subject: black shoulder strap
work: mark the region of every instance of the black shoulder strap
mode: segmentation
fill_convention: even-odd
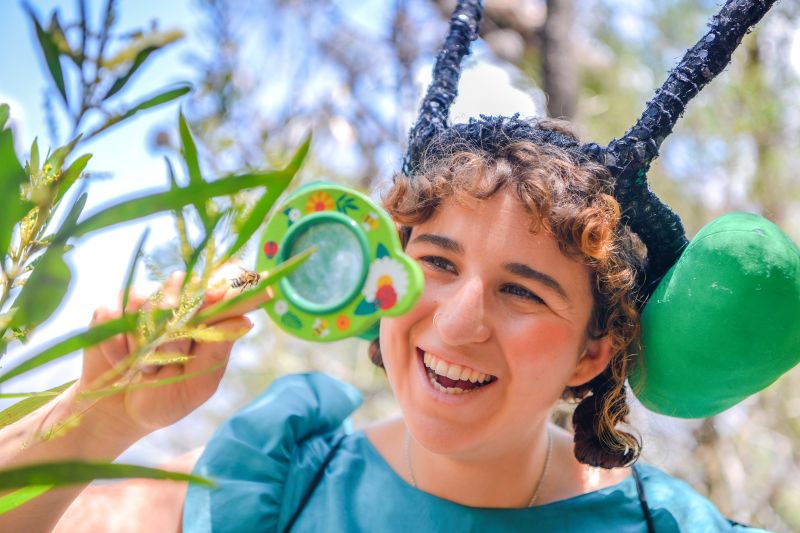
[[[328,465],[333,458],[339,446],[346,435],[340,435],[332,446],[305,492],[293,514],[283,530],[283,533],[288,533],[291,529],[305,507],[317,486],[321,480]]]
[[[647,526],[648,533],[656,533],[650,509],[647,503],[645,491],[636,464],[632,468],[633,477],[635,481],[638,496]]]

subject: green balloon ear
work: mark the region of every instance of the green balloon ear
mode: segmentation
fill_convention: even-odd
[[[719,413],[769,385],[800,361],[800,250],[777,226],[760,216],[742,213],[729,213],[709,223],[691,241],[678,261],[661,281],[644,310],[642,317],[642,355],[630,374],[629,381],[634,392],[645,406],[658,413],[685,418],[707,417]]]

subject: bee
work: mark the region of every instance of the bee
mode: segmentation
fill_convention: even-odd
[[[238,277],[230,279],[232,289],[233,288],[241,288],[244,290],[254,287],[258,284],[262,276],[258,273],[247,270],[241,267],[238,267],[244,272]]]

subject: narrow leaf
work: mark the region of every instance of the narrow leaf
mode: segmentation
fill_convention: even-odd
[[[190,183],[198,183],[203,181],[200,171],[197,149],[190,130],[184,116],[181,111],[179,114],[179,128],[182,145],[182,149],[188,172]]]
[[[37,409],[51,400],[52,396],[41,396],[37,397],[31,397],[20,401],[0,412],[0,427],[4,427],[11,424]],[[73,384],[76,380],[73,380],[43,392],[55,394],[56,396]]]
[[[67,157],[75,148],[83,136],[83,134],[79,134],[66,144],[58,148],[46,157],[46,163],[51,165],[56,169],[61,169]]]
[[[206,248],[210,240],[214,238],[214,230],[227,212],[225,211],[219,214],[212,222],[210,227],[206,234],[199,244],[193,249],[185,268],[185,276],[183,282],[182,287],[186,287],[191,280],[192,274],[203,252]]]
[[[76,226],[77,221],[85,206],[88,197],[87,193],[84,192],[76,199],[65,218],[61,226],[53,239],[53,243],[59,244],[64,244],[74,231]]]
[[[1,497],[0,498],[0,514],[3,514],[43,494],[52,488],[54,485],[32,485],[21,488]]]
[[[182,481],[189,481],[208,486],[213,486],[213,482],[198,476],[135,465],[119,464],[104,462],[64,461],[60,462],[39,463],[0,471],[0,490],[19,488],[34,485],[50,485],[57,486],[90,482],[97,479],[140,478]]]
[[[283,185],[283,187],[271,185],[268,189],[256,203],[242,225],[239,229],[237,237],[235,241],[227,251],[225,255],[226,260],[233,257],[236,252],[244,246],[265,220],[272,206],[288,185],[289,181],[277,185]],[[290,180],[295,176],[308,152],[310,144],[310,137],[309,135],[294,155],[288,166],[284,169]]]
[[[129,118],[139,112],[174,100],[190,92],[191,87],[187,85],[182,85],[176,88],[168,90],[148,98],[137,104],[120,115],[116,115],[110,118],[103,124],[95,130],[85,136],[91,138],[104,131]]]
[[[190,185],[197,185],[204,182],[200,171],[198,154],[196,146],[190,130],[182,112],[179,112],[179,131],[181,139],[182,153],[188,174]],[[210,233],[211,219],[206,208],[206,201],[193,203],[205,229],[206,233]]]
[[[293,156],[285,170],[292,173],[294,175],[299,169],[304,161],[309,151],[312,137],[309,133],[303,142]]]
[[[140,258],[142,257],[144,245],[149,234],[150,229],[148,226],[141,236],[136,248],[128,269],[123,290],[122,311],[126,310],[132,285],[134,279],[136,266]]]
[[[249,290],[245,290],[233,297],[229,299],[221,301],[203,310],[199,313],[191,320],[191,324],[207,323],[221,316],[224,312],[229,310],[236,306],[243,306],[248,301],[257,297],[262,297],[268,286],[273,285],[286,276],[292,273],[316,251],[316,247],[312,247],[292,257],[262,276],[257,286]]]
[[[84,154],[73,161],[72,163],[63,173],[60,181],[59,188],[56,198],[57,203],[71,187],[80,176],[91,158],[93,154]]]
[[[37,354],[30,357],[25,357],[23,362],[0,376],[0,384],[12,378],[20,375],[62,357],[66,356],[84,348],[98,344],[118,334],[127,333],[135,328],[136,320],[135,316],[125,315],[120,318],[98,324],[87,330],[75,333],[66,338],[55,343]]]
[[[65,85],[64,78],[60,62],[60,56],[58,47],[50,34],[43,29],[31,7],[26,4],[25,8],[28,12],[31,19],[34,24],[38,40],[46,62],[47,67],[56,86],[64,101],[67,106],[69,105]]]
[[[28,173],[31,175],[35,174],[39,172],[39,157],[38,142],[38,138],[34,138],[34,141],[32,142],[29,160],[28,165]]]
[[[134,383],[118,384],[102,389],[98,389],[88,392],[82,393],[81,397],[86,398],[101,398],[125,392],[137,391],[156,388],[181,382],[211,374],[219,370],[224,366],[225,362],[223,361],[194,372],[171,375],[167,377],[154,380],[140,381]]]
[[[121,90],[139,68],[146,60],[151,53],[161,48],[157,46],[151,46],[145,48],[138,52],[131,66],[125,74],[117,78],[103,98],[104,101],[109,98]]]
[[[0,129],[4,128],[9,117],[10,111],[9,105],[4,103],[0,105]]]
[[[181,207],[220,196],[230,195],[242,190],[261,186],[285,188],[292,177],[281,170],[231,176],[210,182],[171,189],[167,191],[125,201],[104,209],[81,222],[76,229],[74,235],[78,236],[116,224],[147,216],[164,211],[179,209]]]
[[[16,155],[14,148],[13,135],[10,129],[3,129],[0,133],[0,197],[3,203],[3,207],[0,211],[0,261],[5,255],[10,244],[14,226],[20,218],[28,212],[29,208],[20,198],[20,187],[27,180],[27,176]]]
[[[0,399],[17,399],[21,398],[28,399],[45,399],[46,402],[53,398],[58,396],[59,392],[41,391],[33,391],[31,392],[20,392],[4,393],[0,393]]]
[[[10,328],[20,327],[24,326],[31,329],[45,321],[58,308],[68,289],[71,278],[71,273],[63,258],[64,249],[60,246],[51,246],[44,254],[14,302],[15,313],[9,325]]]
[[[184,214],[183,207],[173,210],[176,223],[176,228],[180,242],[180,253],[185,265],[187,265],[192,254],[192,248],[188,236],[186,220]],[[167,169],[170,186],[170,191],[179,188],[178,182],[175,175],[173,166],[169,158],[164,157]],[[184,287],[192,275],[188,267],[185,268],[186,276],[183,283]]]

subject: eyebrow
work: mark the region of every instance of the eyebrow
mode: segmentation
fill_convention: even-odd
[[[521,263],[508,263],[503,265],[506,271],[512,274],[541,283],[556,292],[565,300],[569,302],[570,300],[564,288],[552,277],[546,274]],[[433,234],[421,234],[412,239],[412,242],[426,242],[455,253],[463,255],[464,250],[460,243],[450,238],[441,235]]]
[[[460,243],[445,236],[433,234],[420,234],[414,238],[411,242],[426,242],[437,246],[452,252],[463,255],[464,250]]]
[[[507,271],[515,275],[528,279],[539,282],[558,293],[561,297],[567,301],[571,301],[563,287],[552,277],[542,272],[533,269],[525,264],[517,263],[508,263],[503,265]]]

